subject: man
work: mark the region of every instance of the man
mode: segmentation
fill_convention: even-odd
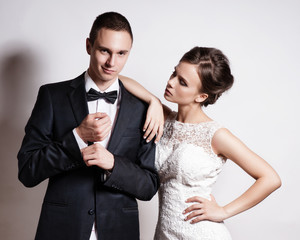
[[[132,44],[133,39],[131,30],[128,20],[118,13],[108,12],[97,17],[92,27],[89,37],[86,41],[86,48],[90,58],[90,64],[88,70],[80,76],[72,80],[45,85],[40,88],[37,100],[31,116],[25,128],[26,133],[18,155],[19,165],[19,179],[26,187],[33,187],[49,177],[48,186],[44,200],[36,236],[36,239],[48,240],[131,239],[139,239],[139,224],[136,198],[142,200],[150,200],[156,192],[159,184],[158,176],[154,166],[155,146],[153,142],[147,143],[143,138],[143,126],[146,116],[147,105],[130,94],[118,79],[118,75],[126,63]]]

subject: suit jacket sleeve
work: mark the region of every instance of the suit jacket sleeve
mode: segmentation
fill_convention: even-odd
[[[153,142],[146,144],[147,143],[142,143],[135,163],[124,157],[114,155],[115,161],[115,165],[112,173],[108,179],[103,185],[114,188],[118,190],[124,191],[138,199],[143,200],[150,200],[155,194],[158,188],[159,184],[159,180],[158,175],[155,169],[154,164],[155,147]]]
[[[54,122],[53,103],[51,99],[52,97],[46,84],[40,88],[36,103],[33,110],[30,118],[25,128],[25,136],[23,140],[21,148],[18,154],[18,163],[19,171],[18,176],[20,181],[27,187],[32,187],[38,184],[42,181],[50,177],[58,174],[84,165],[78,145],[72,132],[72,127],[64,133],[64,136],[56,137],[54,133],[54,128],[57,123]]]

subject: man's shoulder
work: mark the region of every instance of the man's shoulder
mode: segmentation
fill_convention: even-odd
[[[79,84],[84,82],[84,78],[83,74],[82,74],[77,77],[72,79],[59,81],[45,84],[40,87],[42,88],[46,88],[50,90],[63,90],[65,89],[73,86],[74,87],[78,86]]]
[[[149,104],[140,99],[135,96],[128,91],[125,87],[120,85],[121,90],[122,94],[122,99],[123,97],[126,102],[127,100],[130,105],[131,103],[131,106],[140,109],[147,109]]]

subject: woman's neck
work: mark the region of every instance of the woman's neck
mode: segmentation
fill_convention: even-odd
[[[178,110],[177,121],[185,123],[197,123],[211,121],[212,119],[207,116],[203,111],[200,105],[190,105],[182,106],[178,105]]]

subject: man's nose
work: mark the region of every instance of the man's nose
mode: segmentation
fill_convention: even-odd
[[[110,56],[107,60],[106,64],[111,67],[113,67],[115,64],[115,59],[116,61],[115,56],[113,53],[111,56],[110,54]]]

